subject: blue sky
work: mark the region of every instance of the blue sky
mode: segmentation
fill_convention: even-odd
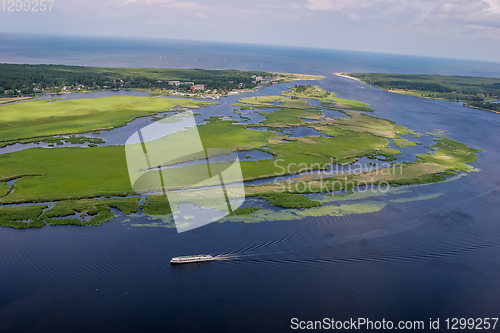
[[[500,62],[500,0],[268,0],[202,0],[55,0],[51,12],[0,12],[0,32],[18,32],[23,33],[147,37],[285,45],[421,55],[493,61]]]

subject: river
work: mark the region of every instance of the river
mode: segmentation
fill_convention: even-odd
[[[50,47],[42,43],[49,37],[32,40],[32,48],[26,48],[26,36],[18,40],[2,35],[0,39],[0,62],[28,62],[110,66],[229,68],[320,74],[326,77],[317,85],[342,97],[370,103],[374,116],[383,117],[422,133],[442,130],[447,137],[485,151],[473,166],[482,170],[448,182],[403,188],[399,194],[365,199],[386,204],[380,212],[329,217],[308,217],[300,220],[272,221],[257,223],[214,223],[179,235],[175,229],[148,226],[144,216],[120,216],[98,227],[61,226],[22,230],[0,228],[0,332],[109,332],[167,331],[176,332],[277,332],[290,330],[291,319],[320,320],[326,317],[341,320],[363,317],[373,320],[418,320],[441,319],[441,326],[447,317],[499,317],[500,269],[499,225],[500,177],[498,170],[500,155],[498,150],[500,118],[498,114],[466,108],[457,103],[416,98],[386,92],[354,80],[335,76],[332,72],[357,71],[500,76],[500,64],[337,51],[277,47],[169,41],[89,40],[55,40]],[[171,266],[168,261],[174,256],[200,253],[225,254],[232,259],[202,264]],[[278,94],[284,87],[280,85],[258,90],[255,95]],[[436,196],[431,200],[393,201],[417,196]],[[221,110],[214,107],[202,115],[220,114]],[[241,95],[218,101],[231,104]],[[119,53],[124,49],[131,50],[128,54]]]

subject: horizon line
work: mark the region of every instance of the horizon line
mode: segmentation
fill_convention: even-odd
[[[80,34],[76,35],[72,34],[42,34],[18,32],[0,32],[0,35],[18,35],[49,38],[51,37],[55,38],[106,39],[125,39],[138,41],[142,39],[161,41],[167,41],[190,42],[219,44],[234,44],[248,46],[254,46],[279,47],[311,50],[334,51],[386,55],[409,57],[428,58],[433,59],[462,61],[495,64],[500,64],[500,61],[496,61],[462,58],[456,58],[402,53],[395,53],[372,51],[344,49],[318,47],[278,44],[241,42],[227,41],[208,40],[186,39],[182,39],[159,37],[130,36],[116,35],[90,35]],[[90,67],[99,67],[97,66],[87,66]]]

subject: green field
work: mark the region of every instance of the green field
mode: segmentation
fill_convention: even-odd
[[[108,129],[122,126],[138,117],[156,114],[167,111],[176,106],[180,106],[193,108],[205,106],[212,103],[201,102],[185,99],[155,98],[141,97],[120,97],[94,98],[50,102],[45,100],[38,100],[0,106],[0,142],[13,142],[17,140],[55,135],[89,132],[93,130]]]

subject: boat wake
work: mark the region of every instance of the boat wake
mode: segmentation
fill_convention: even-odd
[[[233,254],[224,255],[224,254],[215,256],[213,260],[226,261],[241,261],[264,262],[297,263],[322,263],[335,262],[339,263],[346,262],[390,262],[419,261],[444,258],[454,256],[470,253],[481,249],[496,248],[500,246],[499,242],[489,244],[477,244],[445,251],[429,253],[413,253],[386,255],[374,256],[346,257],[303,258],[269,258],[269,254],[275,256],[281,254],[290,253],[296,251],[287,251],[268,253],[232,255]]]

